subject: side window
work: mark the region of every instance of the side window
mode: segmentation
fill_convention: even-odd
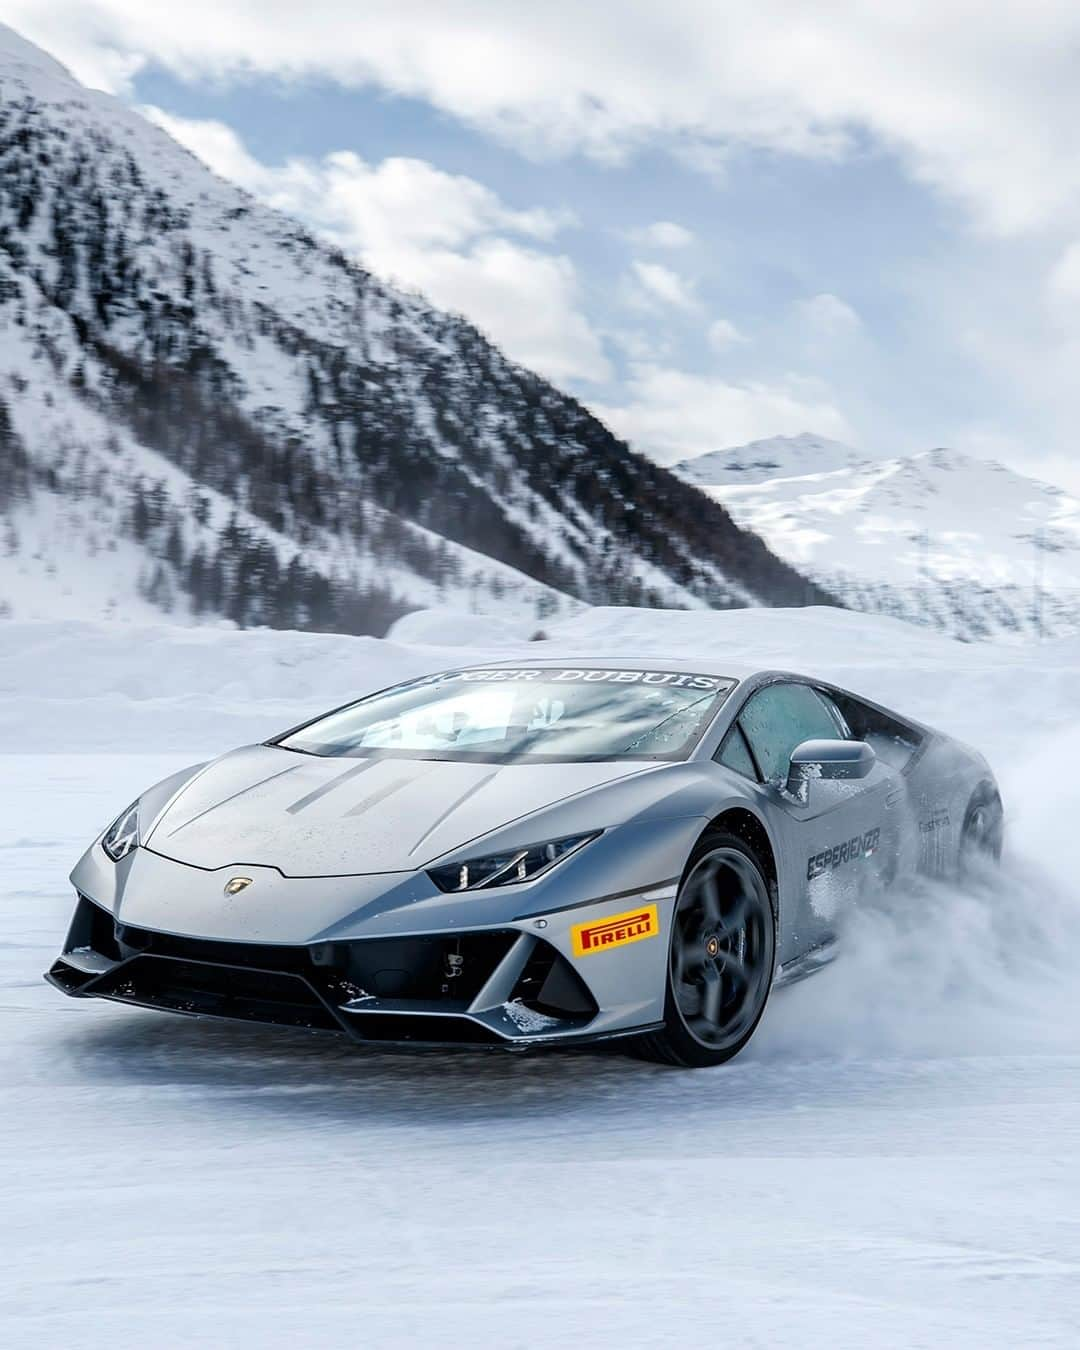
[[[786,779],[792,751],[803,741],[812,738],[837,739],[841,733],[835,720],[823,701],[813,689],[806,685],[790,683],[780,683],[765,687],[752,696],[740,714],[739,722],[767,781]]]
[[[734,725],[725,738],[717,758],[721,764],[756,782],[758,777],[756,768],[743,734],[738,725]]]
[[[842,739],[853,739],[851,730],[847,720],[832,695],[819,689],[814,691],[817,696],[826,707],[833,719],[836,734]]]
[[[837,693],[833,699],[851,728],[851,735],[856,739],[863,740],[873,748],[879,760],[895,770],[902,771],[923,740],[921,735],[913,728],[882,711],[864,703],[850,695]]]

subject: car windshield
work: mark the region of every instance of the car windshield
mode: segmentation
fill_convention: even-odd
[[[450,672],[389,689],[322,717],[274,742],[283,748],[320,756],[377,756],[490,762],[634,759],[684,760],[736,682],[711,675],[635,669],[581,668],[485,668]]]

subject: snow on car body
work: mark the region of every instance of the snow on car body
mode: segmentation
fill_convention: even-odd
[[[653,1058],[686,1065],[721,1063],[752,1036],[773,985],[813,972],[834,950],[846,910],[905,874],[954,872],[969,848],[996,856],[1001,847],[1001,807],[992,773],[981,756],[941,734],[821,681],[777,671],[735,670],[708,660],[605,664],[548,659],[446,671],[368,696],[260,745],[244,747],[152,786],[93,843],[71,874],[79,899],[65,947],[46,977],[65,992],[184,1012],[345,1031],[359,1042],[492,1045],[513,1048],[630,1037]]]

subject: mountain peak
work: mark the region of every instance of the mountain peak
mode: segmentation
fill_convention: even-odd
[[[1080,621],[1080,599],[1075,584],[1080,558],[1080,503],[1060,489],[1031,479],[999,462],[940,446],[902,457],[867,460],[827,472],[782,472],[756,480],[732,472],[703,489],[726,506],[739,524],[760,534],[773,550],[855,608],[872,609],[936,626],[965,639],[994,636],[1019,638],[1076,631]]]
[[[775,436],[710,452],[674,465],[674,470],[689,481],[702,486],[756,484],[772,479],[831,472],[865,462],[869,457],[843,443],[807,431],[791,436]]]
[[[793,435],[777,435],[752,441],[746,444],[753,447],[776,446],[810,449],[821,446],[836,447],[846,450],[852,449],[844,443],[809,431],[804,431]]]
[[[10,73],[34,72],[77,85],[77,82],[67,68],[41,48],[22,36],[8,25],[0,23],[0,68]]]

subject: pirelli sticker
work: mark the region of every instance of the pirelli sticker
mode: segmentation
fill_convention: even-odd
[[[660,929],[657,904],[647,904],[620,914],[573,926],[570,930],[575,957],[583,957],[608,950],[659,935]]]

